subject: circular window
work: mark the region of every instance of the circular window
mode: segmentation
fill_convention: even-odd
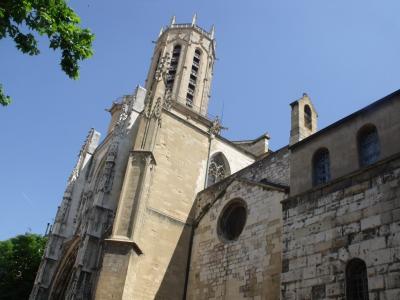
[[[224,239],[229,240],[234,240],[238,238],[242,231],[245,225],[247,217],[247,209],[244,201],[240,200],[234,200],[226,205],[221,214],[218,223],[218,229],[219,233]]]

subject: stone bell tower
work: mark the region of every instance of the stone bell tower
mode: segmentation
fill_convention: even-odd
[[[197,25],[195,15],[190,23],[177,24],[174,17],[168,26],[160,31],[146,81],[146,89],[138,86],[132,95],[126,95],[111,105],[111,120],[107,135],[99,144],[99,133],[92,131],[80,153],[78,163],[69,181],[65,195],[60,206],[30,298],[36,300],[59,299],[94,299],[98,300],[153,299],[186,299],[189,264],[194,227],[193,212],[196,194],[205,188],[207,173],[211,174],[215,155],[226,158],[223,162],[225,169],[235,172],[253,162],[255,155],[238,145],[219,136],[222,126],[218,118],[211,121],[207,116],[210,88],[215,55],[214,27],[207,31]],[[231,172],[225,172],[221,179]]]
[[[318,116],[314,106],[309,97],[305,92],[301,98],[291,103],[291,125],[290,138],[289,145],[292,145],[304,139],[313,134],[317,131],[317,126]]]
[[[174,17],[166,29],[162,28],[155,46],[154,53],[146,82],[146,96],[135,139],[128,160],[111,233],[104,241],[103,256],[94,294],[95,299],[182,299],[185,293],[191,236],[191,212],[196,194],[204,188],[208,159],[210,152],[210,134],[214,125],[206,116],[208,107],[212,71],[215,58],[214,28],[209,32],[196,25],[196,15],[191,23],[177,24]]]
[[[170,92],[172,100],[182,104],[194,111],[202,115],[206,115],[207,113],[213,69],[215,58],[215,50],[214,27],[208,32],[196,25],[196,14],[190,23],[177,24],[174,16],[172,18],[169,26],[161,28],[154,52],[146,83],[146,89],[153,92],[155,97],[163,96],[166,88]],[[160,76],[160,61],[168,70],[164,76],[165,84],[162,82],[157,82],[157,77]]]

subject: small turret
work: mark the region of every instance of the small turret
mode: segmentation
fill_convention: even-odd
[[[291,124],[290,141],[289,145],[292,145],[311,135],[317,131],[317,124],[318,116],[316,111],[310,99],[306,93],[304,93],[301,99],[295,101],[290,104],[292,109],[291,116]]]

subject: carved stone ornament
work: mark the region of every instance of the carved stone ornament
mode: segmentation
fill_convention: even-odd
[[[172,107],[172,91],[169,89],[168,88],[165,94],[163,105],[164,108],[168,110],[170,110]]]
[[[152,114],[156,119],[160,119],[161,118],[162,106],[161,102],[161,98],[159,97],[156,102],[155,106],[154,106]]]
[[[126,121],[132,111],[132,107],[135,100],[135,96],[129,95],[123,97],[122,105],[120,113],[114,129],[113,134],[115,136],[119,136],[123,134],[126,123]]]
[[[84,161],[84,156],[85,152],[93,137],[95,130],[92,128],[89,132],[81,149],[79,153],[77,162],[68,180],[67,185],[67,190],[68,192],[72,192],[73,185],[74,183],[78,177]]]
[[[117,155],[118,147],[118,145],[119,144],[115,143],[110,146],[108,151],[106,155],[106,160],[102,171],[96,188],[96,192],[100,192],[101,191],[105,193],[109,193],[111,191],[113,180],[115,160]]]
[[[221,122],[218,116],[212,121],[212,125],[209,130],[209,133],[215,135],[219,135],[222,129],[223,130],[228,128],[222,126]]]
[[[106,162],[114,162],[116,158],[118,151],[118,143],[113,143],[109,148],[107,154]]]
[[[146,95],[145,105],[144,110],[144,114],[146,118],[150,118],[151,114],[151,102],[152,92],[153,91],[149,90]]]

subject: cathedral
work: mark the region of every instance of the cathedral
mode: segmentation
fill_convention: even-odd
[[[152,299],[229,300],[233,299],[274,300],[393,300],[400,299],[400,90],[385,97],[321,130],[317,130],[318,112],[306,93],[291,103],[291,129],[288,135],[288,145],[275,151],[269,149],[267,133],[253,140],[231,141],[221,135],[222,124],[219,119],[207,116],[216,47],[214,28],[206,30],[198,26],[194,17],[191,23],[178,24],[173,17],[168,26],[161,29],[155,47],[145,86],[137,86],[132,95],[123,96],[109,106],[110,120],[108,131],[103,139],[95,129],[90,130],[78,156],[76,165],[70,176],[53,224],[43,258],[29,299],[99,299],[103,300]]]

